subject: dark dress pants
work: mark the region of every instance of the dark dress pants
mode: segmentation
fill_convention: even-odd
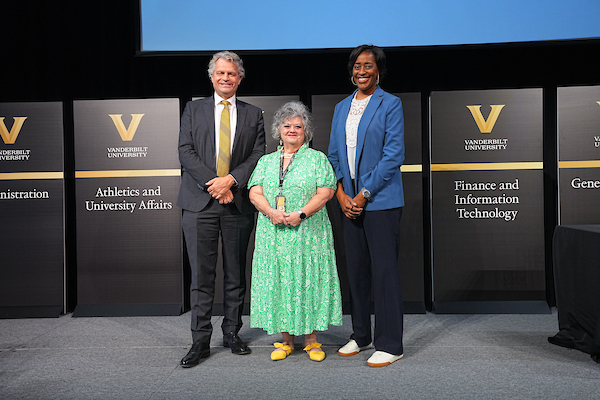
[[[247,247],[254,223],[254,214],[241,214],[233,204],[221,205],[213,199],[201,212],[183,211],[182,225],[187,247],[191,270],[191,326],[193,341],[210,342],[212,331],[211,317],[215,291],[215,282],[219,236],[222,241],[223,275],[223,296],[224,318],[222,324],[223,333],[238,332],[242,325],[241,318],[246,288],[246,279],[245,275]]]
[[[398,249],[399,227],[402,212],[401,208],[380,211],[366,211],[358,219],[350,220],[342,214],[344,239],[346,252],[347,270],[351,299],[351,311],[353,330],[352,338],[362,347],[367,345],[373,341],[375,349],[397,355],[403,354],[402,338],[403,334],[403,302],[398,264]],[[370,308],[372,286],[373,290],[375,319],[374,340],[372,341]]]

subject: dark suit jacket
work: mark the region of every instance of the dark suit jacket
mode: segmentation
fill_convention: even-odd
[[[214,96],[188,102],[182,115],[179,138],[179,157],[183,170],[182,179],[177,204],[181,208],[192,211],[201,211],[208,204],[212,197],[207,191],[205,183],[216,177],[215,131],[214,108]],[[265,136],[263,115],[261,109],[236,99],[237,119],[236,130],[230,162],[230,173],[237,181],[237,187],[232,187],[234,202],[239,211],[244,214],[252,213],[256,210],[249,200],[248,195],[247,183],[260,157],[265,154]]]
[[[343,178],[344,192],[353,198],[363,186],[370,191],[372,195],[371,200],[366,203],[365,208],[368,211],[384,210],[404,206],[404,198],[401,171],[400,169],[405,157],[403,108],[401,100],[377,87],[362,116],[358,127],[355,172],[355,186],[352,187],[348,162],[346,142],[346,122],[354,94],[346,98],[336,105],[332,122],[328,158],[332,164],[338,180]]]

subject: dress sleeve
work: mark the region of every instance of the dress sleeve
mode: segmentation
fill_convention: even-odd
[[[333,169],[331,164],[327,158],[322,152],[318,152],[317,161],[315,164],[316,166],[316,181],[317,187],[336,189],[336,176]]]
[[[264,186],[263,182],[265,178],[266,167],[265,158],[267,156],[262,156],[259,160],[252,174],[248,183],[248,188],[255,186]]]

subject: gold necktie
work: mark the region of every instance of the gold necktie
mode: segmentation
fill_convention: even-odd
[[[230,115],[228,107],[230,103],[226,100],[220,101],[224,106],[221,116],[218,160],[217,167],[217,174],[220,178],[229,174],[230,158],[231,138],[230,119]]]

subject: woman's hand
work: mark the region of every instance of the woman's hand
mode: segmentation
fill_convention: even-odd
[[[363,196],[362,192],[360,192],[354,197],[353,201],[361,210],[363,209],[367,202],[366,198]]]
[[[293,213],[285,214],[285,224],[288,226],[295,227],[299,225],[301,221],[299,212],[291,212]]]
[[[353,199],[344,192],[342,183],[338,183],[336,194],[337,199],[345,216],[350,219],[356,219],[361,213],[363,209],[364,203],[360,205]],[[360,193],[357,197],[363,197]]]
[[[289,215],[289,214],[279,210],[275,209],[273,209],[270,214],[271,220],[272,223],[276,225],[282,224],[289,225],[286,223],[286,219]]]

